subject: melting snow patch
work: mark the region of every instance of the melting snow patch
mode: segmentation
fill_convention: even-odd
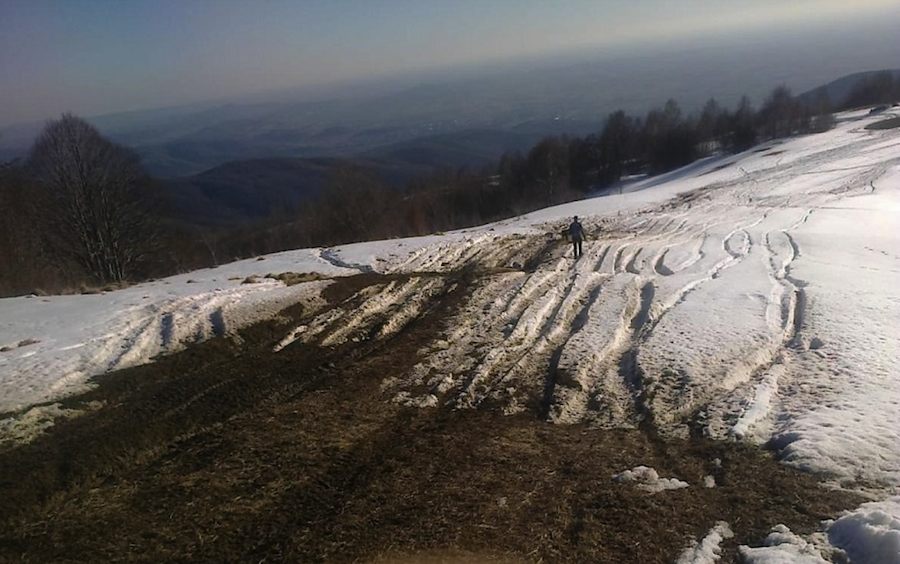
[[[273,347],[272,351],[275,353],[279,352],[289,345],[296,341],[307,329],[307,325],[301,325],[296,328],[278,343]]]
[[[746,546],[739,546],[739,553],[745,563],[752,564],[784,564],[788,563],[807,564],[822,564],[827,562],[813,544],[793,533],[783,523],[773,527],[772,531],[766,538],[762,547],[753,548]]]
[[[656,493],[667,490],[686,488],[690,484],[675,478],[660,478],[656,470],[650,467],[644,466],[638,466],[630,470],[626,470],[613,476],[613,479],[621,483],[635,482],[637,488],[652,493]]]
[[[683,551],[677,560],[677,564],[711,564],[717,561],[721,556],[721,544],[723,540],[734,536],[730,526],[725,521],[719,521],[708,533],[700,543],[693,541],[692,545]]]
[[[829,540],[834,546],[843,550],[853,562],[900,563],[900,496],[895,496],[883,501],[863,504],[856,510],[836,520],[828,529]]]
[[[758,422],[768,415],[773,396],[778,393],[778,381],[785,371],[783,364],[776,364],[767,372],[756,389],[755,396],[747,409],[740,417],[733,427],[732,432],[737,439],[743,439]]]
[[[0,367],[0,412],[21,412],[30,405],[49,402],[90,388],[89,376],[149,362],[156,356],[175,352],[193,343],[217,336],[222,336],[261,320],[273,317],[284,308],[299,302],[312,311],[326,302],[319,294],[331,281],[317,281],[288,287],[273,280],[245,286],[236,280],[221,285],[214,280],[235,274],[250,274],[248,260],[216,269],[200,271],[192,275],[219,273],[214,279],[188,284],[183,274],[160,282],[149,282],[105,294],[53,296],[38,303],[20,298],[0,299],[0,343],[27,343],[13,353],[1,353],[4,361]]]
[[[703,480],[703,483],[704,487],[709,488],[713,488],[717,486],[714,476],[710,475],[706,475]]]
[[[0,419],[0,443],[7,442],[24,444],[32,441],[54,425],[56,418],[71,417],[83,414],[82,410],[61,408],[59,403],[35,406],[29,409],[22,414],[4,419]],[[102,405],[98,402],[92,402],[86,406],[88,410],[98,409]]]
[[[398,393],[393,399],[394,402],[408,407],[417,407],[419,408],[434,407],[438,406],[438,400],[436,396],[432,394],[427,394],[420,397],[415,397],[404,391]]]

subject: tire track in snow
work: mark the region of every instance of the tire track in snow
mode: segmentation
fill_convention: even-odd
[[[773,232],[767,232],[764,237],[769,269],[769,278],[772,284],[772,292],[770,296],[770,306],[767,310],[767,320],[776,338],[767,351],[762,351],[766,357],[753,371],[749,383],[756,382],[753,395],[730,428],[727,433],[736,439],[743,439],[762,421],[768,416],[777,397],[779,382],[789,371],[790,356],[786,354],[786,349],[796,345],[802,323],[805,304],[805,296],[803,287],[789,277],[790,266],[799,255],[799,249],[788,231],[805,222],[811,212],[807,212],[801,220],[787,229],[774,232],[784,238],[788,252],[783,256],[772,244]],[[774,311],[778,311],[778,319],[774,319]]]
[[[636,266],[636,263],[639,257],[643,250],[643,247],[638,247],[630,256],[627,260],[625,264],[624,270],[629,273],[637,275],[641,274],[641,269]]]
[[[494,394],[495,399],[506,400],[504,410],[509,413],[520,411],[523,405],[539,397],[546,397],[546,390],[553,387],[554,373],[549,368],[557,351],[570,336],[575,319],[598,289],[605,278],[596,273],[588,273],[586,282],[579,284],[578,273],[571,279],[565,291],[561,293],[555,307],[547,317],[537,338],[527,347],[513,364],[499,379],[495,388],[499,393]],[[519,384],[515,386],[507,386],[507,384]],[[542,406],[539,411],[547,411]]]
[[[565,259],[531,273],[512,293],[501,293],[479,308],[483,314],[497,315],[502,320],[503,346],[488,344],[469,352],[481,357],[462,379],[446,370],[457,391],[449,396],[456,407],[475,407],[487,401],[500,403],[507,412],[519,411],[537,395],[540,413],[555,421],[573,421],[585,416],[611,424],[636,421],[636,400],[641,384],[631,369],[623,369],[623,360],[630,349],[631,364],[636,366],[637,349],[669,307],[673,307],[694,288],[745,256],[751,244],[749,235],[737,228],[725,237],[722,248],[731,250],[725,258],[683,288],[672,303],[655,304],[653,282],[646,280],[631,292],[630,306],[614,314],[622,317],[611,341],[593,345],[603,353],[590,355],[580,364],[572,359],[585,323],[578,320],[591,315],[607,297],[597,277],[596,284],[576,285],[577,276],[614,266],[621,274],[606,273],[605,278],[627,276],[639,278],[637,262],[649,238],[674,246],[673,234],[664,232],[645,237],[629,237],[619,242],[601,245],[589,250],[572,270]],[[413,378],[420,382],[430,378],[434,382],[441,363],[436,359],[427,368],[424,364]],[[681,237],[697,237],[684,220],[677,227]],[[651,224],[661,228],[674,225],[673,220]],[[435,355],[447,361],[448,354],[439,350]],[[466,333],[458,329],[455,338]],[[635,326],[635,319],[641,320],[639,328]],[[637,334],[637,345],[631,344]]]
[[[750,238],[746,233],[746,229],[763,221],[761,219],[745,227],[739,227],[729,233],[723,238],[722,247],[726,252],[727,256],[713,265],[703,276],[690,281],[674,292],[665,300],[657,301],[653,311],[654,327],[670,311],[685,301],[689,295],[706,282],[717,279],[722,273],[742,260],[749,254],[751,246]],[[729,241],[740,232],[743,243],[739,248],[734,249]]]
[[[665,258],[668,252],[669,252],[669,248],[665,248],[663,251],[658,254],[653,262],[653,267],[654,271],[661,276],[669,276],[675,273],[670,268],[665,265]]]
[[[656,308],[656,319],[650,318],[653,310],[655,288],[651,281],[641,282],[640,269],[634,264],[645,247],[641,246],[628,257],[625,265],[625,273],[635,277],[628,305],[621,304],[616,313],[619,321],[615,331],[609,331],[599,340],[602,344],[594,354],[588,355],[586,360],[576,358],[581,345],[583,329],[574,333],[562,349],[556,370],[560,381],[552,392],[547,410],[548,417],[555,422],[570,423],[589,418],[593,423],[608,426],[633,425],[641,418],[637,415],[643,411],[640,402],[642,383],[638,374],[636,358],[641,342],[648,337],[665,308]],[[662,252],[678,243],[672,242],[673,234],[663,232],[640,240],[643,246],[648,241],[669,240]],[[619,247],[614,262],[616,272],[621,270],[622,259],[628,243]],[[727,265],[724,261],[695,284],[710,278]],[[683,231],[687,223],[682,220],[676,231]],[[587,315],[592,316],[600,312],[590,308]],[[600,297],[602,302],[605,293],[601,290]],[[736,259],[729,255],[728,263]],[[661,260],[658,256],[655,263]]]
[[[222,308],[231,298],[230,293],[215,295],[204,294],[176,299],[157,307],[153,307],[150,314],[129,322],[113,335],[116,339],[112,339],[109,346],[102,349],[101,354],[95,361],[105,367],[104,371],[110,371],[135,365],[143,359],[178,349],[188,344],[201,341],[213,336],[220,336],[228,332]],[[124,334],[127,336],[124,341],[117,338]],[[109,349],[118,345],[118,351]]]
[[[803,317],[805,298],[802,281],[792,280],[789,274],[791,265],[799,255],[799,249],[789,232],[804,224],[813,211],[808,209],[800,219],[784,229],[767,232],[762,236],[765,253],[763,260],[771,286],[765,316],[772,340],[749,352],[721,381],[715,397],[700,397],[693,418],[694,432],[721,437],[743,438],[767,417],[777,396],[779,380],[789,373],[788,366],[790,359],[787,350],[796,346]]]
[[[563,258],[539,268],[532,273],[490,275],[484,291],[476,290],[470,302],[463,307],[459,323],[452,323],[443,342],[453,342],[457,350],[451,353],[444,344],[431,352],[428,360],[414,368],[414,373],[397,382],[387,382],[388,389],[406,385],[419,386],[427,382],[448,397],[446,401],[457,407],[474,407],[486,402],[500,402],[508,412],[520,410],[522,401],[530,403],[534,396],[541,396],[546,385],[546,370],[555,352],[569,337],[574,321],[596,294],[596,290],[608,276],[596,272],[596,266],[610,250],[608,245],[587,246],[584,257],[573,264],[571,260]],[[510,278],[522,277],[521,281],[510,285]],[[496,346],[498,337],[504,346]]]
[[[547,349],[559,336],[559,326],[564,323],[577,299],[592,290],[594,285],[599,283],[601,277],[597,274],[579,285],[578,271],[571,272],[565,277],[564,272],[557,270],[554,284],[548,288],[547,292],[525,309],[504,341],[503,347],[495,347],[491,349],[464,385],[459,399],[456,403],[458,407],[475,407],[487,399],[507,400],[507,409],[516,409],[516,400],[512,398],[500,398],[503,394],[502,385],[512,379],[521,379],[526,376],[528,364],[540,364],[531,357],[549,354]]]
[[[622,425],[634,419],[633,401],[628,389],[619,377],[617,362],[630,342],[632,319],[640,306],[639,293],[640,279],[629,276],[618,276],[602,286],[582,313],[582,326],[573,328],[573,333],[561,349],[554,376],[554,386],[545,393],[545,415],[551,421],[559,423],[575,423],[585,420],[604,426]]]
[[[639,419],[652,419],[638,358],[641,348],[665,314],[685,300],[691,292],[745,258],[754,244],[748,229],[765,220],[766,213],[728,232],[722,239],[723,258],[672,293],[660,298],[653,283],[670,248],[699,239],[685,269],[705,258],[703,242],[708,239],[710,223],[693,226],[684,220],[643,218],[636,223],[653,231],[649,236],[632,235],[588,248],[583,258],[574,264],[563,258],[521,274],[505,274],[503,282],[490,282],[472,295],[464,314],[447,335],[410,374],[384,382],[386,387],[415,400],[406,388],[429,389],[429,394],[459,408],[472,408],[488,403],[514,413],[530,405],[549,420],[557,422],[591,421],[596,424],[634,426]],[[429,254],[424,266],[451,256],[480,261],[489,255],[468,245],[465,253]],[[581,352],[589,336],[597,339],[596,324],[603,322],[607,327],[600,341],[591,342],[588,355]],[[659,244],[657,254],[645,257],[648,242]],[[626,296],[610,296],[610,291],[622,292],[627,285]],[[504,249],[496,240],[482,243]],[[611,319],[596,319],[600,312]],[[626,286],[614,281],[629,280]]]
[[[317,340],[321,346],[335,346],[348,341],[357,341],[384,338],[395,333],[420,314],[422,310],[435,295],[445,290],[445,278],[433,275],[420,275],[404,280],[392,280],[386,284],[370,286],[356,293],[346,302],[357,305],[351,309],[333,308],[315,317],[308,323],[296,327],[274,346],[273,352],[278,352],[297,340],[309,343]]]
[[[632,425],[642,418],[647,419],[648,409],[642,404],[643,384],[637,361],[638,350],[667,310],[679,303],[693,288],[714,277],[723,269],[743,258],[748,250],[748,245],[742,245],[740,251],[734,251],[700,278],[692,281],[676,294],[676,299],[661,305],[655,305],[655,288],[652,281],[641,281],[639,268],[633,266],[644,247],[640,247],[629,256],[624,269],[626,273],[636,277],[629,304],[618,309],[619,323],[613,334],[607,334],[598,352],[589,356],[585,362],[572,358],[580,347],[581,333],[576,331],[562,349],[557,370],[560,381],[552,392],[547,411],[549,419],[556,422],[571,423],[588,418],[596,424],[610,426]],[[615,261],[621,270],[622,257],[627,244],[618,248]],[[728,246],[727,241],[735,234],[736,230],[726,236],[723,248]],[[657,240],[666,238],[666,233],[649,238]],[[682,221],[678,229],[685,227]],[[587,314],[593,315],[593,307]],[[601,289],[600,297],[605,296]]]
[[[501,334],[504,323],[500,318],[508,301],[502,296],[513,296],[522,290],[524,273],[503,273],[486,278],[484,284],[476,288],[455,318],[449,323],[444,336],[431,346],[424,360],[415,365],[409,373],[400,378],[390,377],[383,382],[382,389],[395,391],[395,401],[402,399],[404,403],[434,397],[436,401],[442,403],[451,390],[458,389],[463,375],[474,368],[476,352],[472,348],[492,339],[494,335]],[[424,395],[418,395],[417,391],[424,388]]]
[[[636,331],[631,345],[620,360],[620,374],[623,379],[638,383],[633,386],[636,408],[641,417],[641,427],[647,432],[653,434],[669,431],[680,425],[678,416],[685,411],[675,404],[683,405],[685,399],[668,387],[672,384],[667,379],[665,385],[656,377],[648,381],[640,360],[643,345],[649,340],[658,324],[672,311],[687,300],[689,296],[705,283],[718,278],[726,270],[741,262],[749,255],[753,245],[748,230],[765,220],[767,212],[760,217],[749,223],[737,227],[723,237],[721,247],[726,256],[711,267],[703,276],[693,279],[665,298],[657,298],[655,290],[648,302],[648,313],[646,317],[638,316],[634,319],[641,321],[640,329]],[[695,398],[691,397],[689,403],[695,403]]]

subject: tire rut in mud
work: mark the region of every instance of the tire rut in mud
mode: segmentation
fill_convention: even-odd
[[[638,355],[640,344],[648,338],[655,322],[650,316],[656,289],[652,282],[647,282],[640,287],[639,306],[631,321],[631,339],[629,345],[619,359],[618,364],[618,372],[621,379],[626,385],[634,399],[634,408],[638,421],[638,428],[646,434],[652,441],[659,441],[660,437],[648,396],[650,390],[645,381],[645,375],[639,364]]]

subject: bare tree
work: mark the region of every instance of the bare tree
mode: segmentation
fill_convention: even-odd
[[[151,219],[141,189],[145,176],[134,153],[105,139],[93,126],[72,114],[65,114],[59,119],[48,123],[31,149],[27,165],[41,188],[40,207],[49,244],[52,250],[62,258],[72,259],[99,282],[118,282],[129,278],[150,248],[154,239]]]

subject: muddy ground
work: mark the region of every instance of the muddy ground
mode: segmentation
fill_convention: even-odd
[[[434,338],[479,275],[455,272],[453,289],[437,296],[416,320],[388,339],[330,347],[296,343],[273,355],[272,346],[307,313],[297,306],[233,336],[214,339],[149,365],[102,376],[96,390],[65,401],[65,408],[103,402],[103,408],[58,424],[31,444],[3,448],[0,458],[0,560],[42,562],[135,560],[140,561],[272,562],[277,561],[503,561],[669,562],[719,520],[729,521],[736,537],[726,542],[724,562],[734,561],[738,544],[759,543],[774,524],[784,523],[797,533],[811,532],[821,520],[860,503],[858,496],[821,488],[817,477],[787,468],[759,447],[694,438],[688,441],[664,440],[648,429],[613,431],[547,423],[540,409],[509,417],[491,409],[420,409],[393,404],[380,388],[385,376],[407,372]],[[612,475],[641,464],[689,482],[692,487],[651,495],[611,479]],[[384,280],[370,273],[338,281],[328,288],[327,298],[334,307],[354,307],[348,299],[359,289]],[[702,479],[714,474],[719,487],[703,488]]]

